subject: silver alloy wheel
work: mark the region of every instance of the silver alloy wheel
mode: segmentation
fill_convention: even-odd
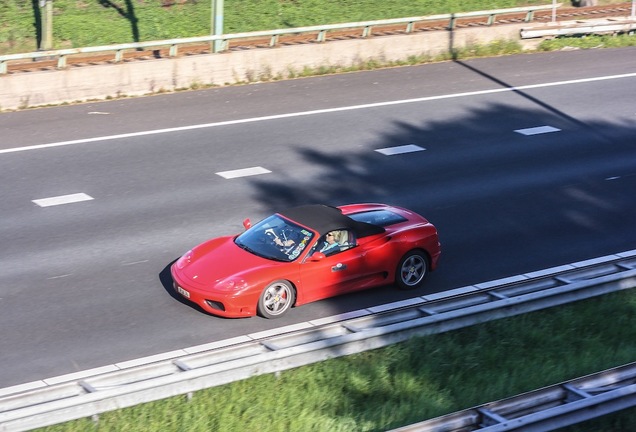
[[[258,311],[260,315],[266,318],[277,318],[285,314],[295,302],[295,292],[291,285],[285,281],[274,282],[264,289],[259,299],[258,306]]]
[[[418,251],[411,251],[403,257],[398,268],[398,273],[397,282],[401,289],[412,289],[418,287],[423,281],[428,271],[428,261],[425,255]]]

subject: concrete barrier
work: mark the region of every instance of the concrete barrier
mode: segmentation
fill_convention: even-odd
[[[522,42],[520,32],[524,24],[510,24],[491,27],[466,28],[449,31],[433,31],[391,36],[379,36],[368,38],[256,49],[170,58],[134,61],[125,63],[82,66],[72,66],[65,69],[6,74],[0,77],[0,110],[12,110],[40,106],[142,95],[208,86],[219,86],[250,82],[265,81],[275,78],[284,79],[295,76],[307,69],[317,70],[322,67],[352,67],[372,60],[381,63],[397,62],[415,56],[426,56],[435,57],[470,45],[485,44],[500,40],[514,40],[528,45],[533,42]]]

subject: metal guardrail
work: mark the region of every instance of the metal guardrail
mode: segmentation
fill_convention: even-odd
[[[636,29],[636,18],[610,18],[606,19],[566,21],[558,23],[549,23],[521,29],[520,34],[522,39],[568,36],[572,36],[592,34],[608,34],[633,33]]]
[[[278,372],[328,359],[386,346],[417,336],[439,333],[487,321],[520,314],[605,294],[614,291],[636,287],[636,250],[586,261],[383,305],[286,327],[91,370],[11,387],[0,390],[0,431],[22,431],[95,415],[104,412],[229,383],[262,374]]]
[[[362,37],[372,36],[373,27],[404,25],[406,34],[413,32],[417,23],[436,21],[448,21],[448,29],[454,29],[458,19],[481,17],[487,17],[487,24],[492,25],[498,15],[520,14],[524,12],[526,22],[532,21],[534,12],[556,9],[562,3],[548,5],[448,14],[357,22],[292,28],[221,35],[212,35],[197,37],[185,38],[90,47],[43,51],[16,54],[0,55],[0,74],[6,74],[8,61],[47,58],[57,58],[57,68],[66,68],[66,58],[71,55],[114,52],[114,62],[122,62],[125,51],[136,50],[156,49],[168,47],[170,58],[178,55],[179,46],[206,43],[211,43],[211,52],[221,52],[228,50],[230,41],[244,39],[270,38],[269,47],[277,46],[279,36],[313,33],[317,33],[316,42],[325,42],[328,31],[355,29],[362,29]]]
[[[624,409],[636,406],[636,362],[635,362],[516,396],[396,429],[389,432],[458,432],[471,431],[494,432],[514,431],[533,432],[546,432],[565,427]]]

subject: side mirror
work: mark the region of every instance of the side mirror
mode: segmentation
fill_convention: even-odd
[[[320,252],[314,252],[311,256],[309,260],[310,261],[315,262],[320,261],[326,257],[324,253]]]
[[[245,218],[243,222],[243,225],[246,230],[250,228],[252,226],[249,218]]]

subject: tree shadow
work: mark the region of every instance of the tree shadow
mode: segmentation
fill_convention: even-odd
[[[324,203],[337,205],[364,198],[368,201],[382,199],[394,202],[406,195],[412,196],[429,197],[438,193],[436,183],[446,183],[452,187],[445,192],[452,193],[459,188],[452,183],[473,177],[472,188],[476,192],[491,185],[489,178],[492,169],[503,170],[507,167],[516,169],[513,177],[522,175],[521,170],[531,172],[535,168],[527,158],[536,148],[525,145],[534,139],[520,135],[515,130],[541,125],[553,125],[572,135],[573,139],[557,148],[545,145],[546,152],[535,156],[543,171],[548,167],[557,172],[562,160],[554,160],[555,156],[567,146],[572,157],[602,152],[584,143],[593,139],[603,146],[617,147],[616,137],[628,138],[633,129],[626,124],[622,126],[585,122],[560,113],[556,110],[519,108],[515,105],[493,104],[474,109],[469,116],[444,122],[426,120],[420,125],[404,121],[395,121],[391,128],[394,132],[379,136],[362,151],[333,151],[300,144],[294,148],[299,160],[313,167],[314,175],[298,178],[291,174],[257,178],[251,182],[254,189],[253,198],[270,208],[277,209],[308,203]],[[385,156],[373,150],[415,143],[426,151],[402,155]],[[554,143],[556,136],[546,136],[534,140]],[[415,191],[419,185],[427,188]],[[503,124],[506,130],[500,133]]]
[[[39,49],[41,45],[43,36],[43,31],[42,16],[39,3],[40,0],[31,0],[31,3],[33,11],[34,21],[34,25],[36,33],[36,49]]]
[[[125,0],[126,5],[125,9],[110,0],[98,0],[99,4],[107,8],[112,8],[116,10],[119,14],[121,16],[129,21],[131,26],[132,34],[134,42],[140,42],[140,37],[138,25],[138,19],[135,14],[134,6],[131,0]]]

